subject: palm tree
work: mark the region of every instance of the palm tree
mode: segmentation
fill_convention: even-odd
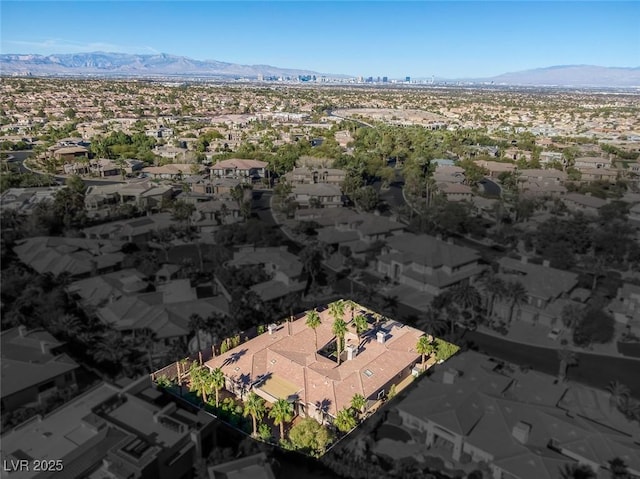
[[[216,397],[216,408],[219,407],[219,391],[224,387],[225,383],[225,377],[223,371],[219,368],[215,368],[210,374],[211,380],[211,384],[215,391]]]
[[[506,294],[506,284],[504,280],[493,273],[489,273],[484,280],[486,290],[489,295],[488,313],[488,317],[492,318],[494,310],[496,300],[504,299]]]
[[[269,412],[269,417],[273,419],[275,423],[279,425],[280,431],[280,436],[281,440],[284,440],[284,423],[292,420],[293,416],[293,408],[292,404],[287,401],[283,399],[278,399],[272,406],[271,410]]]
[[[448,321],[443,317],[439,311],[431,306],[429,306],[424,313],[424,315],[418,319],[416,327],[432,336],[439,336],[445,333],[449,327]]]
[[[329,310],[331,315],[335,320],[340,319],[344,320],[345,308],[345,303],[343,300],[339,300],[329,304]]]
[[[586,465],[582,465],[575,463],[566,463],[560,470],[560,477],[563,479],[596,479],[596,475],[594,471],[590,467]]]
[[[354,319],[354,313],[357,306],[358,306],[357,303],[352,300],[345,300],[344,303],[345,309],[348,308],[349,308],[351,315],[351,321],[355,320]]]
[[[568,349],[565,348],[558,350],[559,365],[559,369],[557,381],[560,383],[565,380],[568,368],[577,364],[578,360],[576,353]]]
[[[212,387],[212,383],[210,370],[206,367],[199,365],[197,361],[194,361],[191,366],[189,373],[190,381],[190,390],[196,392],[201,395],[203,402],[207,404],[207,396],[211,391]]]
[[[354,325],[356,329],[356,331],[358,342],[358,346],[360,343],[361,335],[368,330],[368,324],[367,319],[366,317],[362,315],[357,315],[353,320]]]
[[[363,413],[366,406],[367,402],[364,396],[358,393],[356,393],[353,397],[351,401],[351,406],[352,408],[360,413]]]
[[[335,419],[333,423],[339,431],[346,433],[353,429],[358,424],[350,408],[344,408],[338,412]]]
[[[609,467],[610,472],[611,470],[611,479],[631,479],[631,476],[628,470],[628,467],[624,460],[618,457],[616,457],[608,461]]]
[[[527,292],[524,286],[518,281],[516,281],[507,283],[506,296],[510,301],[509,319],[509,323],[511,323],[513,319],[513,314],[514,310],[518,305],[518,307],[527,301],[528,297]]]
[[[428,336],[421,336],[418,341],[416,345],[416,352],[422,355],[421,369],[424,370],[425,359],[427,355],[431,355],[435,350],[435,346]]]
[[[631,394],[630,389],[625,385],[616,380],[609,383],[606,389],[610,394],[610,405],[612,409],[615,406],[619,406],[624,400],[624,398],[629,398]]]
[[[189,318],[189,322],[188,326],[190,330],[194,332],[197,339],[198,351],[202,350],[201,346],[200,337],[199,331],[203,329],[206,325],[204,318],[196,313],[192,313]]]
[[[337,355],[338,365],[340,365],[342,348],[342,344],[346,333],[348,331],[347,326],[344,320],[339,318],[334,321],[332,328],[332,331],[336,338]]]
[[[305,324],[314,331],[315,343],[315,350],[317,351],[318,347],[317,340],[317,329],[321,324],[321,319],[319,313],[315,309],[308,312]]]
[[[449,291],[449,295],[452,300],[466,310],[471,309],[477,309],[482,304],[482,297],[476,288],[469,284],[458,284]]]
[[[251,415],[253,423],[253,435],[256,436],[257,434],[257,420],[261,419],[265,412],[265,403],[263,399],[254,392],[252,391],[247,397],[244,402],[245,407],[244,410],[244,416]]]

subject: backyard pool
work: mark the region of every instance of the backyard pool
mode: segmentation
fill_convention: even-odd
[[[375,435],[376,440],[379,440],[385,438],[403,442],[409,442],[412,438],[408,432],[401,428],[397,426],[391,424],[385,423],[376,430]]]

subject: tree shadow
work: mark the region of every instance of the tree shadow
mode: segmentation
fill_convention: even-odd
[[[239,351],[233,353],[223,362],[222,366],[225,366],[236,363],[243,355],[247,353],[248,349],[247,350],[246,348]]]

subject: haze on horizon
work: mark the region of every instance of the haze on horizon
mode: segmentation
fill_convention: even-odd
[[[1,1],[0,46],[1,53],[59,54],[102,51],[143,54],[166,53],[202,60],[212,60],[251,65],[265,64],[285,68],[305,69],[325,73],[371,76],[465,78],[494,76],[504,73],[557,65],[640,66],[640,2],[583,2],[475,1],[361,2],[357,1],[187,2],[168,1],[160,2]]]

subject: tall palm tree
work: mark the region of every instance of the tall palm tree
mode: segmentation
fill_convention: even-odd
[[[449,323],[442,315],[440,311],[430,306],[429,306],[421,317],[417,320],[417,328],[427,333],[432,336],[439,336],[445,333],[449,327]]]
[[[363,413],[366,406],[367,402],[364,396],[358,393],[356,393],[351,400],[351,406],[352,408],[360,413]]]
[[[219,394],[220,390],[224,387],[225,383],[225,377],[223,371],[219,368],[215,368],[210,374],[211,385],[215,391],[216,399],[216,407],[219,407]]]
[[[329,304],[329,311],[334,320],[340,319],[344,320],[345,308],[345,302],[342,300],[338,300]]]
[[[482,302],[482,297],[476,288],[472,285],[463,283],[455,286],[450,290],[450,298],[456,303],[466,310],[479,308]]]
[[[308,312],[305,324],[314,331],[315,343],[315,351],[319,350],[318,349],[317,338],[317,329],[321,324],[321,319],[319,313],[315,309]]]
[[[586,465],[582,465],[575,463],[566,463],[560,470],[560,475],[561,479],[596,479],[596,475],[594,471],[590,467]]]
[[[576,353],[568,349],[564,348],[559,350],[558,349],[559,366],[558,377],[557,379],[559,383],[563,382],[566,378],[568,368],[577,364],[578,360]]]
[[[257,421],[262,418],[265,412],[265,402],[262,398],[252,391],[247,397],[244,402],[244,416],[251,415],[253,423],[253,435],[256,436],[257,434]]]
[[[287,401],[283,399],[278,399],[272,406],[271,410],[269,412],[269,417],[273,419],[275,423],[279,425],[280,431],[280,436],[281,440],[284,440],[284,423],[292,420],[293,416],[293,408],[292,404]]]
[[[511,323],[513,319],[513,313],[516,306],[518,307],[526,302],[528,298],[527,292],[524,286],[518,281],[515,281],[507,283],[506,296],[510,302],[509,319],[509,323]]]
[[[610,404],[611,408],[619,406],[624,400],[624,398],[629,398],[631,393],[630,389],[625,385],[616,380],[611,382],[610,382],[606,389],[610,395]]]
[[[208,395],[211,391],[212,387],[211,375],[208,368],[203,366],[200,366],[197,361],[194,361],[191,366],[189,373],[191,391],[196,392],[201,395],[203,402],[207,404],[207,399]]]
[[[422,355],[421,369],[424,370],[425,359],[427,355],[431,355],[435,350],[435,346],[428,336],[421,336],[418,341],[416,345],[416,352]]]
[[[344,340],[344,337],[347,331],[348,331],[347,326],[344,320],[339,318],[334,321],[332,328],[332,332],[336,337],[336,344],[337,350],[336,348],[338,364],[339,366],[341,361],[342,344]]]
[[[347,307],[350,311],[351,315],[351,321],[355,320],[354,319],[355,308],[356,309],[358,305],[357,304],[357,303],[352,300],[348,300],[344,301],[345,310]]]
[[[485,289],[489,296],[488,310],[487,313],[490,320],[493,315],[496,300],[504,299],[506,294],[506,285],[505,281],[494,273],[490,272],[484,279]]]
[[[189,318],[188,326],[190,330],[194,332],[197,340],[198,352],[202,350],[201,346],[200,337],[199,331],[203,329],[206,325],[204,318],[196,313],[192,313]]]
[[[359,346],[361,339],[361,335],[367,331],[369,326],[366,317],[362,315],[358,315],[353,319],[353,323],[355,327],[358,343]]]

